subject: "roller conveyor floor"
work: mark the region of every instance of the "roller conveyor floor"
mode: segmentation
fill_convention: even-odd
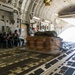
[[[56,56],[50,56],[52,55],[38,53],[32,52],[28,52],[24,50],[20,50],[16,49],[12,50],[13,49],[9,50],[11,49],[7,50],[3,50],[3,52],[1,49],[0,54],[0,75],[23,75],[31,71],[36,68],[49,61],[55,57]]]
[[[73,47],[75,47],[73,44],[70,49],[64,52],[63,52],[59,55],[54,56],[54,55],[49,54],[45,54],[34,52],[27,51],[22,49],[22,50],[18,48],[10,49],[0,50],[0,75],[75,75],[75,48]]]

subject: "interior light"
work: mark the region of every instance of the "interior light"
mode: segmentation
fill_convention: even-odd
[[[23,27],[22,30],[23,31],[24,31]]]
[[[34,16],[33,19],[41,20],[40,19],[40,18]]]
[[[45,20],[45,22],[50,23],[49,21]]]
[[[44,0],[45,5],[48,6],[51,4],[52,0]]]

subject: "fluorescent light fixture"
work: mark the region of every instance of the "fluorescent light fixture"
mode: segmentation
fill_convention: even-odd
[[[24,31],[23,27],[22,30],[23,31]]]
[[[55,12],[55,16],[58,16],[57,12],[56,14]]]
[[[33,19],[41,20],[40,19],[40,18],[34,16]]]
[[[50,23],[49,21],[45,20],[45,22]]]

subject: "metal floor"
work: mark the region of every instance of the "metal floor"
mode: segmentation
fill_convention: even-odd
[[[56,56],[50,56],[52,55],[38,53],[32,52],[28,52],[24,50],[14,49],[9,50],[11,49],[7,50],[1,50],[0,53],[0,75],[23,75],[31,71],[36,68],[49,61],[55,57]]]
[[[61,54],[56,56],[48,54],[37,53],[35,52],[31,52],[24,50],[19,49],[19,48],[0,50],[0,75],[75,75],[75,48],[73,47],[71,48],[67,51],[66,51]]]

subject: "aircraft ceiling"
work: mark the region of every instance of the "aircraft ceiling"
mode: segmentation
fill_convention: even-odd
[[[22,5],[22,10],[21,11],[23,13],[23,16],[22,17],[24,17],[25,19],[27,19],[27,17],[29,17],[29,14],[33,13],[33,16],[35,16],[41,18],[41,19],[45,19],[51,22],[54,22],[56,18],[58,18],[59,16],[62,16],[62,13],[64,15],[69,13],[70,14],[71,13],[72,14],[72,12],[74,12],[75,9],[75,0],[49,0],[51,1],[49,6],[47,6],[44,4],[44,0],[23,0],[25,3],[22,4],[25,4],[24,6]],[[27,1],[25,2],[25,1]],[[26,2],[27,2],[27,3]],[[25,3],[26,3],[26,4]],[[28,5],[29,4],[29,5]],[[69,11],[69,12],[68,12]],[[29,14],[28,13],[29,13]]]
[[[13,5],[16,9],[17,7],[21,15],[21,17],[24,21],[28,21],[30,19],[30,15],[38,17],[42,20],[43,19],[45,19],[51,22],[52,23],[54,23],[56,18],[60,17],[61,16],[66,14],[70,14],[71,13],[72,14],[73,13],[74,15],[75,11],[74,13],[75,9],[75,0],[50,0],[50,5],[48,6],[45,5],[44,0],[0,0],[1,1],[5,3],[7,3]]]

